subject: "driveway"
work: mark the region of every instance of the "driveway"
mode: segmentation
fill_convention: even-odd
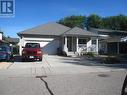
[[[77,74],[88,73],[105,72],[115,71],[122,70],[126,70],[127,65],[123,64],[124,65],[103,65],[96,62],[87,60],[83,58],[75,57],[66,57],[54,55],[44,55],[43,57],[43,61],[39,62],[13,62],[15,63],[11,65],[8,69],[9,70],[14,71],[12,70],[18,69],[20,75],[21,74],[23,74],[21,73],[28,75],[52,75],[61,74],[59,75],[64,74]],[[18,72],[14,72],[17,73],[18,73]],[[20,70],[21,69],[23,70]]]
[[[92,61],[84,59],[85,58],[73,57],[67,57],[57,56],[53,56],[45,55],[43,61],[43,63],[44,61],[47,65],[48,63],[51,69],[53,74],[72,74],[87,73],[103,72],[113,71],[120,70],[126,70],[127,68],[127,64],[113,64],[115,65],[107,64],[109,65],[104,64],[100,64],[96,61]]]

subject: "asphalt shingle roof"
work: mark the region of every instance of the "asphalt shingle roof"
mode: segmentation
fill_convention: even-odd
[[[19,42],[19,38],[5,38],[5,40],[9,42],[18,43]]]
[[[92,32],[87,31],[78,27],[70,28],[61,24],[55,23],[48,23],[43,25],[42,25],[29,29],[18,33],[19,37],[21,35],[40,35],[55,36],[61,36],[65,35],[72,36],[81,36],[79,35],[84,36],[96,36],[98,35]]]
[[[64,33],[64,32],[69,30],[70,28],[66,26],[56,23],[49,23],[42,25],[29,29],[18,33],[19,37],[21,35],[29,35],[27,34],[36,35],[47,35],[54,36],[58,36]]]
[[[123,33],[127,33],[127,31],[117,30],[105,29],[92,28],[90,28],[90,31],[95,32],[103,32],[112,33],[116,32]]]

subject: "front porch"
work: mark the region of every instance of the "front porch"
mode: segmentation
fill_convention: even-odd
[[[86,52],[93,52],[97,54],[98,54],[98,37],[90,37],[86,36],[88,37],[84,36],[64,36],[62,39],[62,46],[63,48],[62,49],[64,53],[66,53],[67,56],[71,55],[69,54],[73,55],[71,54],[76,55],[81,55],[81,53]]]

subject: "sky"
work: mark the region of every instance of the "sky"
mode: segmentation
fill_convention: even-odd
[[[19,37],[17,35],[17,33],[30,28],[34,27],[38,25],[44,24],[50,22],[55,22],[64,17],[74,15],[83,15],[88,16],[91,14],[96,14],[104,17],[108,16],[112,16],[122,14],[127,15],[127,0],[15,0],[15,15],[14,17],[2,18],[0,16],[0,30],[3,31],[5,36],[15,37]]]

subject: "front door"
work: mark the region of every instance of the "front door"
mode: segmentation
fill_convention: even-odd
[[[69,37],[68,36],[67,41],[68,52],[75,52],[76,50],[76,38],[74,37]]]
[[[71,52],[72,50],[72,37],[68,37],[67,40],[67,42],[68,52]]]

